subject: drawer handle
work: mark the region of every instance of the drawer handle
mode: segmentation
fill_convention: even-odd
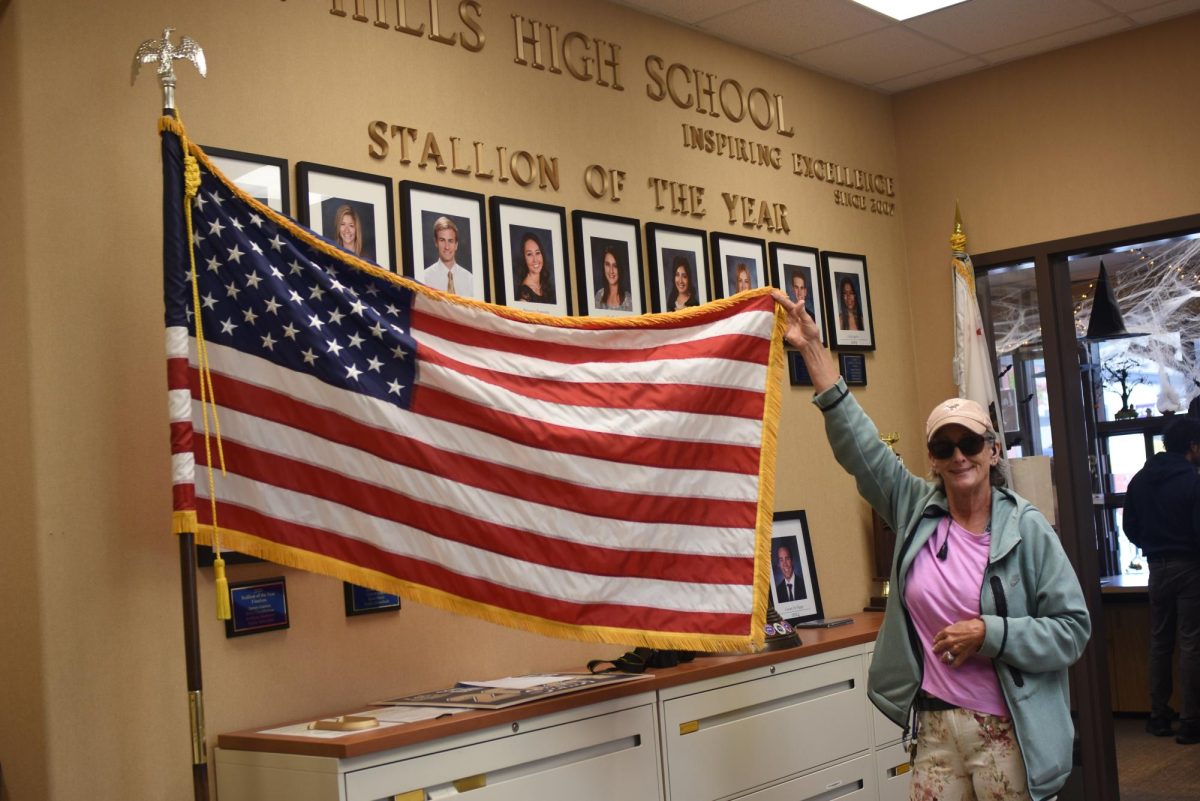
[[[693,733],[700,730],[700,720],[694,720],[679,724],[679,733],[681,736]]]

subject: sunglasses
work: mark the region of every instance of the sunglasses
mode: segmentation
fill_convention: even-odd
[[[975,434],[967,434],[956,442],[942,439],[931,440],[928,444],[929,453],[937,459],[947,459],[952,457],[956,448],[966,457],[971,457],[980,453],[986,445],[991,442],[993,438]]]

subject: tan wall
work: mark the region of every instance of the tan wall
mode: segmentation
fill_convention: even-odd
[[[867,362],[871,384],[860,396],[886,429],[913,430],[919,418],[911,373],[913,324],[906,305],[902,222],[834,206],[830,186],[682,149],[679,125],[704,117],[646,99],[642,59],[650,52],[785,94],[794,140],[761,134],[749,124],[712,120],[711,127],[891,175],[898,171],[889,99],[807,73],[600,2],[482,1],[487,44],[479,54],[332,16],[325,1],[151,0],[14,4],[0,2],[0,175],[0,222],[6,267],[0,274],[5,371],[0,397],[6,421],[0,597],[4,604],[0,749],[4,787],[15,800],[187,798],[190,778],[176,542],[167,532],[170,498],[162,329],[157,85],[148,70],[131,90],[127,73],[134,47],[169,23],[202,43],[209,57],[207,81],[181,67],[180,108],[192,136],[202,143],[426,181],[664,222],[695,224],[654,209],[646,181],[653,175],[704,185],[710,213],[697,227],[728,231],[719,192],[738,192],[789,204],[793,231],[783,241],[867,254],[880,348]],[[389,694],[433,687],[458,678],[567,667],[622,649],[551,641],[407,604],[400,615],[345,619],[336,581],[262,565],[232,569],[233,579],[283,572],[288,576],[291,630],[229,641],[212,615],[211,575],[202,572],[200,602],[209,733],[309,717]],[[781,429],[777,508],[807,508],[826,607],[830,614],[856,612],[870,594],[865,507],[830,458],[806,390],[788,390]],[[540,193],[370,160],[365,129],[372,119],[560,156],[562,191]],[[513,64],[511,11],[615,41],[622,45],[622,93]],[[581,169],[592,162],[623,169],[630,176],[622,203],[597,202],[584,193]],[[426,20],[423,4],[410,1],[414,22]]]
[[[952,355],[951,318],[944,281],[955,199],[959,200],[971,252],[980,253],[1198,213],[1200,209],[1200,161],[1196,154],[1196,132],[1200,127],[1200,111],[1192,100],[1200,73],[1200,54],[1193,45],[1200,33],[1200,14],[1190,16],[991,69],[910,92],[895,98],[896,129],[906,206],[905,223],[913,316],[922,323],[913,332],[918,361],[918,407],[926,409],[954,390],[948,366]]]

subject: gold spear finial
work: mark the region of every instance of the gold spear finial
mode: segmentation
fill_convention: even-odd
[[[963,229],[958,200],[956,200],[954,230],[950,238],[950,242],[953,252],[958,253],[966,253],[967,238]]]

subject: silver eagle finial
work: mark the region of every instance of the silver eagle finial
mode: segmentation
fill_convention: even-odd
[[[158,63],[157,75],[163,88],[164,108],[174,109],[174,87],[176,78],[173,67],[174,61],[182,59],[193,62],[202,78],[206,76],[206,63],[204,51],[196,41],[187,36],[182,36],[177,47],[169,40],[174,28],[165,27],[162,38],[143,41],[136,50],[132,66],[131,85],[135,83],[141,64]]]

